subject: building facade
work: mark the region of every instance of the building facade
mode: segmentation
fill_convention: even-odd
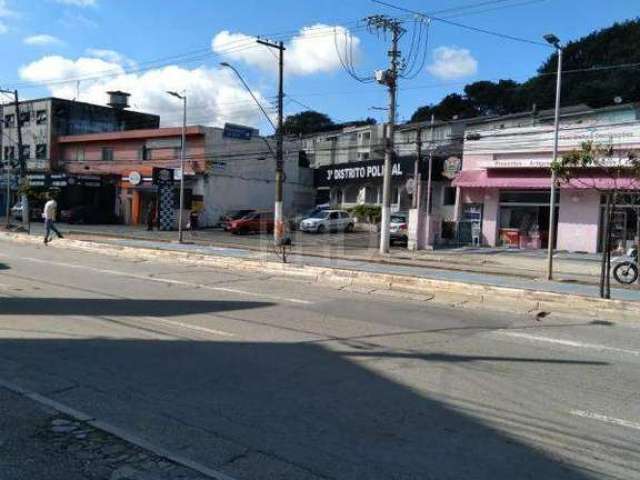
[[[552,111],[537,114],[524,114],[468,122],[464,141],[463,166],[454,183],[457,188],[456,214],[459,240],[463,243],[475,243],[492,246],[505,246],[536,249],[548,247],[550,208],[551,165],[553,153],[554,131]],[[610,180],[598,177],[598,172],[585,169],[574,182],[560,184],[556,210],[557,228],[556,249],[579,252],[594,252],[599,251],[603,217],[602,192],[612,187]],[[559,156],[580,148],[583,142],[588,141],[613,147],[615,158],[623,158],[631,151],[640,152],[640,109],[635,105],[619,105],[595,110],[584,106],[562,109],[559,139]],[[634,241],[638,230],[638,208],[631,203],[621,207],[617,217],[619,236],[615,242],[621,246]],[[640,190],[640,184],[632,179],[623,180],[631,195]]]
[[[17,175],[19,158],[18,151],[18,121],[20,126],[23,147],[22,156],[30,183],[34,186],[50,186],[52,181],[50,174],[63,172],[57,139],[60,136],[139,129],[159,128],[160,116],[127,110],[126,99],[129,95],[122,92],[110,92],[110,107],[56,98],[46,98],[23,101],[19,103],[19,120],[16,115],[15,104],[5,104],[0,107],[0,114],[2,130],[0,136],[0,156],[4,169],[4,174],[0,180],[0,203],[5,204],[7,173]],[[9,164],[12,172],[6,172]],[[13,180],[14,187],[17,182]]]
[[[114,221],[132,225],[145,224],[149,212],[157,203],[157,188],[152,182],[153,169],[157,167],[175,169],[180,177],[181,128],[161,128],[157,129],[68,136],[59,138],[68,185],[62,193],[65,206],[88,205],[113,212]],[[260,136],[257,130],[244,127],[244,136],[231,135],[229,129],[198,126],[191,126],[186,129],[186,146],[184,176],[185,188],[184,222],[188,221],[191,212],[197,212],[201,226],[214,226],[226,210],[250,208],[268,210],[273,208],[275,185],[275,161],[272,155],[275,144]],[[297,205],[308,209],[313,203],[313,181],[310,169],[300,166],[298,151],[294,144],[285,144],[285,171],[286,179],[284,187],[285,213],[293,213]],[[175,184],[175,219],[178,219],[178,180]]]

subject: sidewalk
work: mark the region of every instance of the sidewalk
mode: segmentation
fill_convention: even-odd
[[[30,399],[0,386],[0,479],[6,480],[46,479],[51,480],[166,480],[182,478],[193,480],[206,480],[206,477],[126,442],[87,423],[78,421]]]
[[[361,262],[373,262],[382,264],[479,273],[534,279],[546,278],[546,251],[524,251],[499,248],[473,248],[469,247],[431,251],[408,252],[404,247],[392,248],[390,254],[382,256],[378,252],[378,234],[365,232],[346,234],[341,233],[320,235],[291,232],[293,244],[291,253],[300,256],[347,260]],[[103,237],[138,240],[172,242],[176,240],[177,232],[149,232],[143,227],[115,225],[61,225],[62,231],[78,238],[99,238]],[[185,232],[185,241],[200,246],[219,247],[264,252],[272,251],[272,243],[270,235],[234,235],[218,230],[200,230],[195,232]],[[599,255],[558,252],[555,257],[554,268],[558,280],[596,285],[599,281]],[[42,235],[42,224],[33,223],[32,234]]]
[[[325,248],[317,254],[309,255],[295,249],[288,257],[288,263],[360,272],[390,274],[439,281],[458,282],[490,287],[500,287],[595,298],[599,297],[599,287],[593,282],[578,282],[577,278],[589,278],[593,275],[571,274],[571,281],[549,281],[540,279],[542,273],[532,269],[545,260],[543,256],[529,255],[517,256],[513,253],[498,251],[477,253],[473,252],[418,252],[429,261],[417,261],[406,252],[396,253],[385,259],[370,255],[363,259],[350,251],[346,253],[332,252]],[[69,232],[68,227],[62,227],[73,238],[124,247],[142,248],[166,251],[177,251],[217,257],[278,262],[280,257],[269,247],[270,241],[256,236],[253,248],[248,248],[232,243],[211,246],[199,238],[197,242],[181,244],[169,242],[176,234],[169,231],[165,241],[141,239],[166,235],[158,232],[147,232],[140,229],[127,229],[130,238],[113,238],[118,231],[114,228],[109,231],[103,227],[79,227]],[[557,261],[564,264],[565,268],[580,269],[584,272],[591,271],[598,273],[599,263],[593,256],[578,260],[573,259],[572,255],[566,254]],[[631,301],[640,301],[640,288],[618,288],[612,283],[612,299]],[[517,257],[519,263],[517,271],[507,269],[509,259],[514,265]],[[492,258],[501,260],[490,264],[490,269],[485,262]],[[40,234],[34,228],[32,234]],[[327,252],[331,255],[319,255]],[[528,263],[534,267],[527,267]],[[528,276],[521,273],[528,272]]]

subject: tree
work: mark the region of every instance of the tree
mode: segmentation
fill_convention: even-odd
[[[640,160],[636,152],[616,152],[614,145],[596,145],[592,141],[582,142],[581,149],[571,151],[552,164],[551,168],[556,174],[560,183],[575,188],[587,188],[596,190],[606,196],[606,208],[603,229],[603,248],[601,266],[600,293],[602,298],[610,298],[610,287],[612,219],[621,196],[626,192],[640,189]]]
[[[585,104],[595,108],[611,105],[620,100],[627,103],[640,101],[640,84],[637,80],[638,72],[634,65],[640,63],[640,18],[618,23],[566,44],[563,55],[563,76],[562,105]],[[438,119],[447,120],[454,115],[464,118],[475,112],[476,115],[498,115],[521,112],[532,109],[534,104],[540,109],[554,108],[558,56],[554,51],[537,70],[537,75],[522,83],[509,80],[475,82],[464,87],[464,96],[452,93],[438,103],[420,107],[413,114],[412,121],[428,121],[433,113]],[[630,65],[625,68],[603,68],[617,65]]]
[[[316,111],[308,110],[287,117],[283,125],[284,133],[288,135],[294,135],[307,134],[320,131],[325,131],[336,127],[335,124],[328,115]]]
[[[448,94],[439,104],[420,108],[412,115],[411,122],[427,121],[431,119],[431,115],[434,115],[437,120],[450,120],[456,118],[470,118],[478,115],[478,111],[472,103],[465,97],[459,94]]]

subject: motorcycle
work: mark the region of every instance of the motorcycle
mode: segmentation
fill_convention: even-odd
[[[613,271],[614,278],[621,284],[630,285],[637,281],[639,273],[638,262],[638,252],[637,248],[630,248],[625,255],[619,256],[611,259],[612,264],[615,264]]]

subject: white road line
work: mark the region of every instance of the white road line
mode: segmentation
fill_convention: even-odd
[[[229,332],[203,327],[197,325],[193,325],[182,322],[155,317],[146,317],[142,319],[151,321],[155,323],[159,323],[168,325],[188,330],[211,334],[218,336],[229,337],[235,337],[236,335]]]
[[[590,419],[612,424],[634,429],[640,430],[640,423],[633,422],[622,419],[617,418],[582,410],[571,410],[569,413],[572,415]]]
[[[40,259],[32,257],[20,257],[21,260],[57,266],[67,268],[86,270],[113,275],[161,283],[178,285],[208,290],[239,294],[262,298],[266,298],[278,301],[283,301],[296,304],[307,305],[313,304],[314,302],[306,300],[287,297],[283,297],[262,293],[239,289],[235,289],[223,287],[215,287],[207,285],[178,280],[141,275],[109,269],[104,269],[82,265],[66,263]],[[9,257],[8,255],[0,254],[0,257]]]
[[[640,356],[640,351],[613,347],[599,344],[586,343],[577,341],[566,340],[513,331],[500,330],[492,333],[492,335],[496,335],[523,339],[538,342],[543,342],[565,346],[569,347],[593,350],[604,352],[610,352],[619,353],[636,356]]]

